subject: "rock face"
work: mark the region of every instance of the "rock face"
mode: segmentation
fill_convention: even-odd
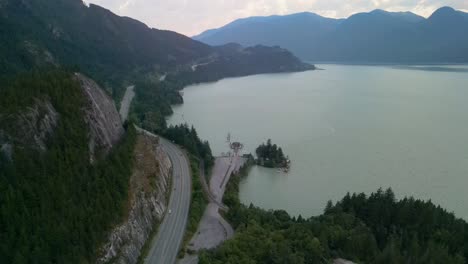
[[[75,78],[79,83],[86,100],[86,105],[83,106],[83,118],[88,126],[89,140],[89,157],[91,162],[94,161],[98,153],[103,155],[107,154],[112,147],[119,142],[124,133],[124,129],[118,112],[113,101],[95,82],[81,74],[76,73]],[[10,131],[9,133],[0,129],[0,152],[11,159],[14,145],[18,143],[32,147],[42,152],[47,150],[47,142],[48,138],[52,137],[60,119],[60,115],[47,97],[35,100],[33,105],[26,108],[14,117],[14,133]]]
[[[41,151],[46,151],[47,147],[46,142],[49,137],[52,136],[59,120],[60,116],[48,99],[44,99],[42,100],[36,99],[33,105],[27,108],[16,116],[14,123],[15,130],[9,134],[0,130],[0,150],[9,158],[11,158],[12,154],[13,145],[19,142]]]
[[[130,187],[129,191],[130,199],[130,210],[127,220],[112,231],[107,241],[102,249],[102,253],[98,263],[109,263],[133,264],[137,262],[142,248],[150,236],[157,223],[161,220],[166,209],[172,165],[168,156],[160,149],[158,138],[142,134],[138,136],[134,152],[135,159],[134,170],[130,180]]]
[[[11,160],[12,158],[12,145],[8,143],[1,143],[1,138],[0,140],[0,154],[4,155],[8,160]]]
[[[55,128],[59,119],[59,115],[55,109],[49,101],[41,102],[37,101],[35,105],[29,109],[25,114],[21,115],[19,123],[20,130],[24,135],[19,136],[23,138],[32,137],[29,141],[33,141],[41,150],[46,150],[46,139],[53,134]],[[37,133],[31,133],[31,131],[35,131]]]
[[[95,159],[98,151],[102,151],[105,155],[118,142],[124,133],[123,126],[118,112],[112,99],[92,80],[76,72],[75,77],[80,84],[84,94],[87,100],[87,104],[85,108],[85,120],[88,125],[90,134],[89,141],[90,159],[92,163]]]

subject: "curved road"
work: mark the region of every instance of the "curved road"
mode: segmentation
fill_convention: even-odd
[[[144,261],[145,264],[171,264],[175,263],[177,255],[180,249],[185,232],[190,204],[191,194],[191,177],[189,163],[183,152],[176,146],[167,140],[160,138],[161,145],[171,160],[173,167],[173,181],[171,194],[165,216],[160,226],[157,234],[153,239],[151,243],[150,249]]]
[[[136,87],[133,85],[126,87],[126,91],[123,98],[121,102],[119,114],[120,114],[122,121],[126,121],[129,111],[131,103],[135,95],[134,88]]]
[[[165,216],[159,227],[157,235],[152,239],[149,251],[144,261],[145,264],[174,264],[181,246],[185,232],[189,210],[192,190],[190,168],[189,163],[186,156],[178,147],[167,140],[160,137],[160,145],[170,158],[172,165],[172,187],[171,194]],[[133,85],[128,87],[121,104],[120,114],[123,121],[127,118],[131,102],[135,94]],[[150,136],[158,137],[151,133],[136,126],[137,130]]]

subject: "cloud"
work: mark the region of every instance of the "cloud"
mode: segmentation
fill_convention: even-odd
[[[457,9],[468,10],[468,0],[463,0],[85,0],[106,7],[120,15],[129,16],[142,21],[152,27],[172,30],[189,35],[193,35],[210,28],[220,27],[238,18],[253,16],[260,16],[276,14],[281,15],[307,11],[330,17],[340,18],[347,17],[358,12],[366,12],[375,9],[382,9],[390,11],[411,11],[423,16],[429,16],[433,11],[442,6],[451,6]]]

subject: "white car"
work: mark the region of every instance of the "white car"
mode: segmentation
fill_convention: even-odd
[[[172,210],[170,208],[168,212],[170,215],[172,212]]]

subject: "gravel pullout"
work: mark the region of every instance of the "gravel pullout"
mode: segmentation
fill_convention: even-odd
[[[245,163],[245,159],[241,157],[218,157],[216,159],[209,185],[210,197],[215,201],[210,201],[204,213],[196,234],[191,240],[188,248],[195,251],[202,249],[209,249],[217,246],[227,239],[231,238],[234,234],[234,230],[226,220],[219,214],[220,204],[222,204],[222,200],[226,186],[232,174],[237,172],[241,166]],[[190,255],[179,261],[179,264],[198,263],[198,259],[197,256]]]

